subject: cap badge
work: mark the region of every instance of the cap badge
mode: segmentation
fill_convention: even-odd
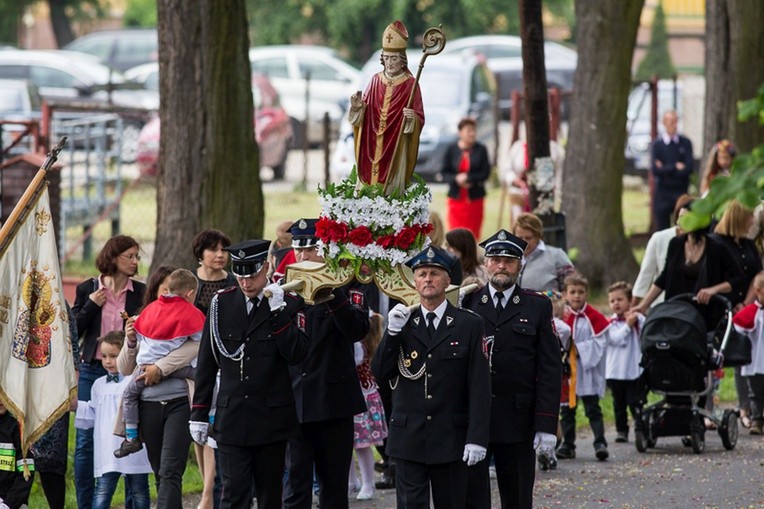
[[[299,224],[298,222],[298,227],[301,229],[306,229],[307,227],[307,222],[303,219],[304,220],[300,220]]]
[[[488,297],[487,295],[483,295],[481,299],[481,301],[484,305],[485,304],[488,302]]]
[[[237,252],[239,258],[244,258],[246,256],[246,252],[243,250],[239,250],[238,253]]]
[[[519,304],[520,302],[520,297],[516,295],[515,295],[512,300],[513,303],[515,304]]]
[[[432,248],[429,248],[426,254],[427,258],[431,259],[435,257],[435,254]]]
[[[508,240],[505,232],[504,231],[500,231],[498,234],[498,239],[502,241]]]

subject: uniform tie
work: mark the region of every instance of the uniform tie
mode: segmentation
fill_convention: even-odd
[[[495,296],[496,298],[496,304],[495,308],[498,315],[500,315],[502,312],[504,308],[502,301],[504,296],[503,292],[496,292]]]
[[[434,312],[430,312],[425,316],[427,316],[428,324],[427,329],[431,340],[435,337],[436,330],[434,322],[436,315]]]
[[[252,322],[256,313],[260,300],[256,297],[248,299],[252,303],[252,307],[248,314],[249,322]]]

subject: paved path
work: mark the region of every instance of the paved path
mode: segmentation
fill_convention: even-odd
[[[742,429],[737,447],[732,451],[725,450],[716,431],[708,431],[706,435],[706,451],[698,456],[689,448],[685,448],[678,437],[660,438],[655,448],[643,454],[637,452],[632,440],[626,444],[614,444],[614,431],[609,429],[607,435],[611,456],[607,462],[597,462],[591,443],[591,433],[579,432],[577,459],[560,461],[558,470],[549,472],[537,472],[534,507],[546,509],[600,508],[604,509],[669,508],[695,509],[700,508],[764,508],[764,436],[748,436],[748,430]],[[350,508],[395,509],[395,495],[393,490],[378,491],[375,500],[362,502],[351,499]],[[493,508],[500,507],[495,480],[492,484]],[[190,497],[184,507],[194,508],[199,499]]]

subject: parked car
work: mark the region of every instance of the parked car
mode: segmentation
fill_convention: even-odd
[[[323,140],[323,118],[325,113],[329,114],[332,130],[336,132],[343,112],[360,74],[357,69],[340,58],[334,50],[326,47],[303,45],[286,45],[282,46],[264,46],[250,49],[249,54],[253,73],[267,76],[279,94],[284,108],[292,121],[294,135],[293,146],[302,147],[305,134],[309,144],[317,144]],[[308,75],[310,79],[309,96],[306,108],[306,84]],[[302,127],[307,118],[309,119],[306,131]]]
[[[273,179],[284,179],[285,165],[292,136],[292,126],[288,116],[280,104],[278,94],[267,78],[256,74],[252,80],[252,90],[255,109],[254,125],[255,131],[255,137],[260,150],[260,167],[269,167],[273,172]],[[160,140],[160,121],[157,115],[141,131],[138,141],[138,152],[136,160],[142,175],[156,175]]]
[[[95,57],[75,52],[57,51],[9,50],[0,52],[0,78],[27,80],[36,86],[42,98],[50,100],[67,100],[90,101],[143,110],[157,110],[159,105],[159,95],[157,91],[141,89],[133,83],[128,83],[122,74],[98,62]],[[134,162],[138,136],[145,123],[144,115],[123,115],[122,148],[121,155],[124,162]]]
[[[458,132],[457,125],[462,117],[471,116],[477,120],[477,140],[487,145],[489,156],[495,153],[497,120],[494,114],[495,84],[493,74],[482,60],[471,55],[440,55],[427,60],[420,79],[420,87],[424,105],[425,121],[421,136],[415,172],[429,181],[442,181],[441,169],[447,147],[456,141]],[[352,129],[345,112],[340,130],[340,136],[330,163],[330,172],[334,180],[345,178],[355,164]],[[382,70],[379,50],[367,62],[362,69],[362,77],[356,89],[364,90],[373,75]],[[418,67],[422,51],[408,51],[408,68],[413,71]]]
[[[112,68],[123,71],[143,63],[156,62],[158,58],[158,38],[156,29],[128,29],[124,30],[111,30],[95,32],[80,37],[62,48],[66,50],[80,52],[96,56],[100,62]]]
[[[651,115],[652,97],[649,83],[643,82],[633,88],[628,98],[627,117],[627,140],[625,150],[626,165],[624,173],[646,176],[650,166],[650,146],[652,142],[651,131]],[[671,80],[658,80],[657,131],[661,133],[661,114],[668,109],[676,109],[679,116],[680,122],[679,131],[681,132],[682,109],[681,104],[681,85]]]
[[[483,55],[487,60],[488,67],[494,72],[498,83],[499,107],[503,118],[509,118],[512,104],[511,93],[515,90],[523,90],[522,72],[523,68],[521,38],[513,35],[482,35],[455,39],[447,42],[443,52],[445,54],[468,52],[477,55]],[[561,44],[551,41],[545,41],[544,48],[547,83],[549,88],[557,87],[562,90],[571,90],[573,86],[573,79],[577,63],[577,52]],[[567,117],[568,112],[567,101],[563,101],[563,118]]]
[[[37,91],[33,85],[23,80],[12,80],[0,79],[0,121],[24,121],[39,118],[41,106],[41,100]],[[24,131],[24,126],[13,124],[3,124],[0,128],[2,135],[2,144],[0,148],[0,153],[18,138]],[[21,141],[12,149],[11,154],[18,154],[31,151],[34,143],[30,136]]]

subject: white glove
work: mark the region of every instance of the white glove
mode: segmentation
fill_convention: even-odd
[[[463,457],[463,461],[467,462],[467,466],[472,466],[476,464],[485,459],[487,451],[486,448],[475,444],[466,444],[465,447]]]
[[[270,293],[268,300],[271,312],[280,310],[284,305],[284,292],[280,285],[276,283],[272,283],[264,288],[264,294]]]
[[[204,445],[207,440],[209,424],[205,422],[197,421],[189,421],[189,428],[193,441],[200,445]]]
[[[0,509],[10,509],[10,507],[4,503],[4,501],[1,497],[0,500]]]
[[[410,316],[411,312],[407,307],[402,304],[398,304],[388,312],[388,331],[395,334],[400,332],[407,322]]]
[[[542,432],[536,432],[534,437],[533,444],[533,448],[536,450],[543,450],[554,449],[556,445],[557,441],[557,437],[553,434]]]

